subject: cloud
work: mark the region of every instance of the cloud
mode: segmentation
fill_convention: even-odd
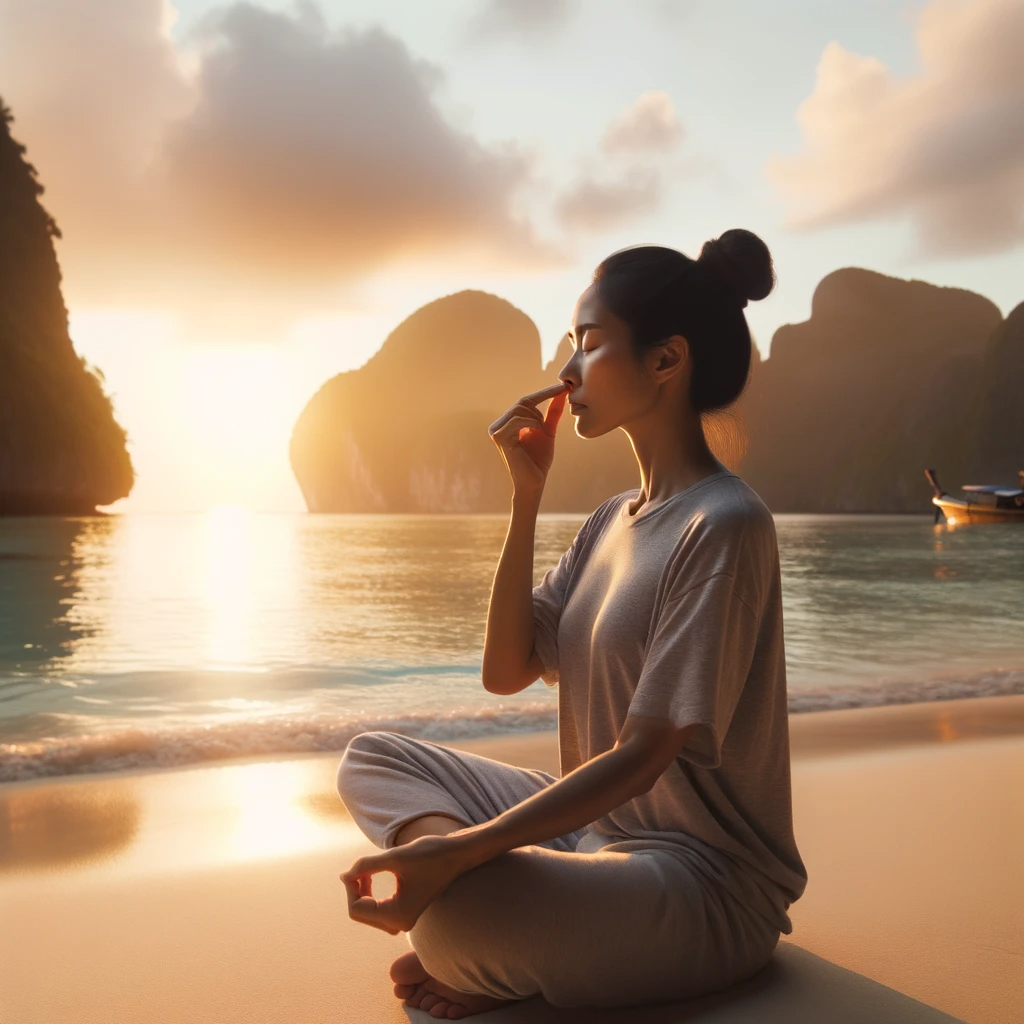
[[[683,129],[667,93],[661,92],[648,92],[641,95],[635,103],[611,122],[605,132],[601,145],[605,153],[616,154],[642,152],[668,152],[677,148],[683,138]]]
[[[915,228],[920,255],[955,257],[1004,251],[1024,243],[1024,62],[1020,45],[1024,35],[1024,6],[1017,0],[934,0],[917,16],[916,35],[921,71],[900,80],[879,60],[850,53],[834,41],[825,48],[819,64],[815,89],[796,114],[805,138],[800,154],[770,160],[765,171],[791,205],[790,226],[808,228],[883,218],[906,217]]]
[[[657,210],[663,199],[667,166],[665,157],[678,148],[684,136],[684,131],[668,95],[663,92],[649,92],[643,94],[627,109],[611,120],[600,142],[600,172],[585,171],[557,201],[555,210],[558,221],[570,231],[598,233]]]
[[[577,0],[481,0],[478,11],[470,19],[467,28],[467,35],[470,40],[479,41],[501,40],[511,37],[522,39],[533,39],[556,32],[564,26],[577,11]]]
[[[552,256],[514,211],[518,190],[531,179],[527,158],[513,146],[485,146],[447,121],[434,98],[442,73],[434,66],[414,58],[400,41],[380,29],[332,32],[309,2],[288,15],[236,2],[201,21],[184,51],[170,41],[167,9],[157,0],[37,0],[32,4],[0,0],[0,66],[5,67],[4,97],[16,116],[13,131],[40,172],[45,204],[62,228],[61,261],[76,296],[95,304],[168,303],[180,308],[220,309],[261,322],[319,300],[324,306],[338,286],[405,258],[471,251],[474,258],[521,265],[546,262]]]
[[[582,178],[557,201],[556,211],[561,223],[571,230],[598,233],[618,226],[622,223],[653,212],[659,207],[663,192],[661,176],[653,169],[633,166],[615,178],[603,181],[588,177]]]

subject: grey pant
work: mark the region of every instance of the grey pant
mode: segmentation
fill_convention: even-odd
[[[555,1007],[615,1007],[676,1000],[721,989],[758,971],[770,958],[779,938],[779,930],[697,870],[667,842],[633,839],[598,845],[602,838],[588,828],[539,844],[508,851],[460,876],[426,908],[407,936],[427,972],[455,989],[505,999],[526,999],[540,994]],[[380,848],[390,848],[402,825],[425,814],[446,814],[467,826],[486,822],[557,780],[553,776],[390,732],[367,732],[352,738],[338,768],[338,792],[359,828]]]

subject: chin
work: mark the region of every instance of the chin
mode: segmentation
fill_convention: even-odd
[[[585,421],[583,417],[577,417],[575,421],[574,430],[575,434],[584,439],[590,439],[598,437],[609,431],[605,429],[597,429],[590,421]]]

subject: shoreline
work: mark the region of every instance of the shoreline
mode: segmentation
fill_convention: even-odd
[[[951,697],[946,699],[804,711],[789,711],[791,757],[827,756],[899,745],[927,743],[937,739],[947,740],[1018,735],[1024,731],[1024,693],[975,697]],[[340,758],[345,746],[341,744],[320,749],[270,751],[223,757],[198,757],[179,763],[132,764],[115,768],[82,767],[62,772],[30,774],[22,778],[3,778],[4,762],[0,759],[0,794],[8,788],[84,779],[132,778],[142,775],[242,765],[322,758]],[[521,737],[557,735],[556,711],[550,710],[551,727],[499,729],[480,735],[446,737],[438,734],[422,736],[435,742],[470,749],[493,742],[514,743]],[[367,724],[374,728],[389,728],[389,719]],[[422,735],[415,728],[408,735]],[[349,728],[351,735],[362,730]]]

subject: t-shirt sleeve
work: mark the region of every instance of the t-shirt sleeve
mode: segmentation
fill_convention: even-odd
[[[751,667],[759,629],[759,614],[737,591],[735,574],[720,572],[688,586],[680,580],[676,594],[670,589],[651,636],[638,682],[627,713],[666,719],[678,728],[697,724],[679,755],[704,769],[721,765],[722,745]]]

